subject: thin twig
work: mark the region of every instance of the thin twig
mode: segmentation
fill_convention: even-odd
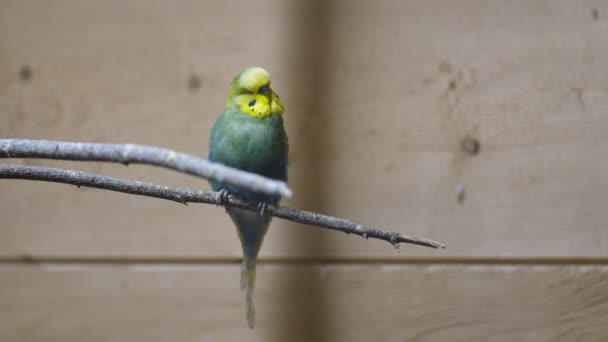
[[[189,174],[248,189],[253,191],[289,198],[293,195],[285,182],[269,179],[255,174],[242,171],[190,155],[158,147],[130,144],[111,144],[70,142],[22,139],[0,139],[0,158],[37,158],[82,161],[97,161],[121,163],[125,165],[132,164],[144,164],[158,166],[183,172]]]
[[[108,190],[175,201],[184,204],[191,203],[200,203],[215,204],[216,192],[171,187],[86,173],[85,172],[53,168],[5,164],[0,164],[0,179],[22,179],[55,182]],[[354,234],[367,238],[373,238],[383,240],[392,244],[395,248],[399,248],[399,243],[405,243],[437,248],[446,248],[443,244],[435,241],[395,232],[390,232],[353,223],[345,219],[333,217],[313,212],[268,204],[264,214],[304,224],[317,226]],[[256,211],[258,210],[257,204],[248,202],[231,195],[221,205]]]

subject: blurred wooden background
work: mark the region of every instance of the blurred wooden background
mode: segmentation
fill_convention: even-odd
[[[608,337],[608,98],[608,2],[599,0],[465,1],[279,1],[154,1],[0,0],[0,137],[153,144],[206,157],[209,129],[222,108],[230,78],[246,66],[259,65],[271,71],[274,87],[286,104],[286,125],[290,139],[290,184],[296,194],[286,205],[327,213],[360,222],[440,240],[449,246],[442,251],[403,245],[399,254],[388,244],[275,220],[264,244],[258,278],[256,331],[246,329],[243,295],[238,287],[240,247],[233,227],[222,209],[201,205],[182,206],[170,202],[62,185],[9,180],[0,181],[0,341],[403,341],[603,341]],[[178,186],[209,188],[202,180],[150,167],[4,159],[0,162],[55,166]],[[480,153],[471,156],[460,147],[466,137],[479,140]],[[466,194],[460,202],[454,189],[462,185]]]

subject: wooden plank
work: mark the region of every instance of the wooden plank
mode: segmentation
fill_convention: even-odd
[[[229,341],[239,340],[272,341],[322,341],[506,341],[523,340],[546,341],[599,341],[608,337],[608,271],[606,267],[514,266],[418,266],[396,265],[383,266],[329,265],[261,265],[259,269],[257,299],[257,328],[249,332],[244,319],[243,296],[238,287],[238,265],[204,266],[155,265],[113,266],[43,265],[38,266],[3,266],[0,272],[0,338],[4,341]]]
[[[273,73],[278,91],[287,104],[286,120],[291,142],[290,182],[297,196],[287,204],[345,217],[357,221],[445,241],[449,249],[440,253],[422,248],[405,248],[397,255],[387,244],[275,222],[261,254],[265,257],[405,258],[409,257],[602,258],[608,248],[607,165],[601,157],[608,152],[608,88],[600,71],[608,69],[608,3],[600,1],[552,1],[489,3],[472,0],[438,4],[424,1],[336,2],[326,8],[330,11],[328,45],[319,60],[294,59],[284,48],[290,46],[291,4],[279,1],[226,3],[109,1],[101,3],[62,0],[46,6],[34,1],[5,1],[0,16],[0,49],[12,52],[0,58],[0,136],[145,143],[165,146],[205,156],[209,127],[221,109],[226,85],[234,73],[250,63],[264,65]],[[185,208],[169,203],[58,186],[2,181],[0,185],[0,256],[83,257],[237,258],[241,253],[229,220],[217,208],[194,206]],[[176,185],[206,187],[201,181],[136,167],[46,163]],[[317,100],[304,96],[312,85],[293,75],[309,75],[322,66],[327,94]],[[466,135],[480,139],[480,155],[470,156],[461,151],[460,142]],[[30,81],[18,80],[19,69],[25,64],[33,67]],[[201,78],[200,88],[190,91],[186,85],[192,72]],[[459,203],[454,190],[459,183],[465,190],[464,203]],[[226,29],[225,22],[238,22],[238,27]],[[242,31],[256,31],[256,40]]]

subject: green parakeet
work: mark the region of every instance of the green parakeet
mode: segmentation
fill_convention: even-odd
[[[287,167],[288,145],[282,117],[283,105],[279,98],[270,87],[270,75],[263,68],[253,67],[245,70],[236,76],[231,83],[227,94],[224,111],[214,124],[211,133],[208,159],[238,169],[262,175],[269,178],[283,181],[287,181]],[[270,223],[272,217],[263,215],[263,209],[266,203],[278,204],[280,197],[270,196],[211,181],[212,190],[221,192],[219,200],[228,193],[250,201],[260,203],[261,213],[234,208],[226,208],[228,214],[236,226],[243,250],[243,259],[241,277],[241,289],[246,289],[246,314],[249,327],[253,329],[255,316],[254,301],[254,288],[257,256]]]

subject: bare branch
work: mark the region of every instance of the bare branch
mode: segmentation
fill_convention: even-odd
[[[0,179],[22,179],[55,182],[108,190],[175,201],[181,203],[200,203],[215,204],[215,192],[171,187],[86,173],[79,171],[51,168],[4,164],[0,164]],[[264,214],[304,224],[317,226],[340,231],[350,234],[355,234],[367,238],[373,238],[387,241],[398,249],[400,243],[405,243],[437,248],[445,248],[445,245],[435,241],[399,233],[386,231],[353,223],[345,219],[333,217],[313,212],[273,205],[268,205]],[[231,195],[222,205],[257,211],[257,204],[248,202]]]
[[[192,175],[197,176],[267,194],[290,198],[293,194],[285,182],[273,180],[256,174],[246,172],[208,161],[204,159],[162,148],[150,146],[130,144],[112,144],[71,142],[19,139],[0,139],[0,158],[36,158],[81,161],[97,161],[121,163],[125,165],[138,163],[157,166],[180,171]]]

